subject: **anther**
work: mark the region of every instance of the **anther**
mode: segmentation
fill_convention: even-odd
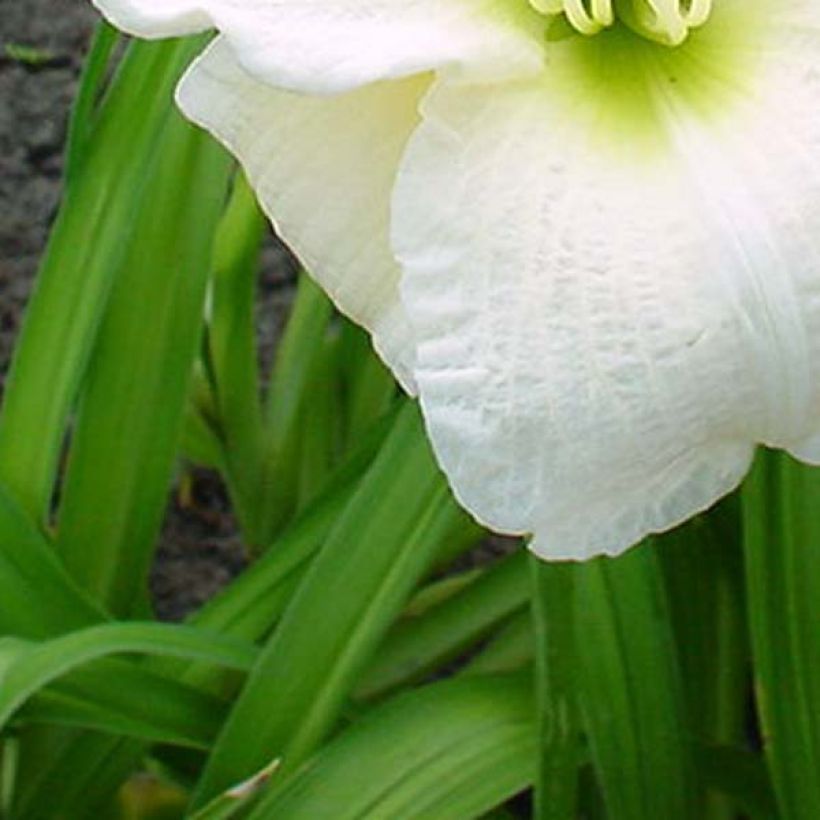
[[[712,11],[713,0],[529,0],[531,6],[542,14],[551,15],[564,14],[567,20],[579,33],[591,36],[613,25],[617,18],[634,31],[642,36],[669,46],[677,46],[685,41],[690,31],[706,23]]]

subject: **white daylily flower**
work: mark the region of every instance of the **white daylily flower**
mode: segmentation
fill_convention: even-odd
[[[344,310],[372,331],[378,348],[406,385],[418,390],[435,450],[459,497],[478,518],[499,531],[534,533],[533,550],[550,559],[618,553],[650,532],[664,530],[712,504],[742,480],[757,442],[788,449],[806,460],[820,460],[820,11],[815,0],[117,0],[95,0],[112,21],[144,37],[180,34],[213,26],[222,32],[180,85],[179,100],[188,116],[209,128],[239,157],[279,230]]]

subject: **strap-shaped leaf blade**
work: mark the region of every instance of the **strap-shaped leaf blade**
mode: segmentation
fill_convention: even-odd
[[[758,700],[767,756],[781,813],[790,820],[809,820],[820,815],[820,605],[820,471],[798,463],[783,453],[760,452],[743,492],[745,554],[746,562],[748,614],[751,633]]]
[[[249,776],[274,757],[282,757],[283,771],[296,765],[324,738],[336,721],[358,675],[414,588],[433,562],[443,543],[472,525],[455,504],[428,448],[417,409],[408,405],[401,411],[385,444],[310,569],[248,681],[214,749],[196,795],[200,806],[227,788]]]
[[[143,603],[152,551],[166,503],[191,372],[202,330],[204,297],[213,231],[221,212],[229,168],[228,158],[205,136],[174,114],[167,122],[157,154],[146,166],[145,201],[135,221],[131,242],[111,292],[88,369],[74,429],[59,513],[57,547],[74,577],[119,616],[132,616],[137,603]]]
[[[594,764],[611,816],[633,820],[688,820],[693,816],[694,766],[686,720],[686,706],[670,618],[657,559],[651,547],[642,546],[617,559],[601,559],[577,566],[575,573],[576,602],[575,619],[575,642],[579,665],[579,699]]]
[[[372,428],[357,448],[337,471],[326,490],[274,540],[260,557],[231,584],[219,593],[190,619],[193,623],[250,641],[256,641],[267,635],[284,610],[292,592],[354,494],[361,478],[371,464],[397,415],[391,413]]]
[[[0,634],[11,634],[32,639],[49,637],[67,629],[79,629],[104,620],[105,616],[78,587],[60,563],[47,539],[36,527],[2,485],[0,485]]]
[[[404,683],[415,682],[439,666],[453,659],[480,640],[507,616],[526,606],[529,596],[529,579],[526,553],[522,549],[516,554],[501,560],[482,573],[463,589],[440,604],[415,617],[402,618],[387,637],[356,691],[357,697],[365,699],[379,696]]]
[[[258,548],[266,545],[258,542],[261,535],[255,528],[255,518],[259,513],[255,500],[262,477],[263,437],[255,321],[255,302],[261,243],[266,224],[253,192],[243,175],[238,173],[230,199],[215,236],[210,292],[210,307],[206,340],[207,368],[222,446],[223,473],[246,543]]]
[[[106,658],[75,669],[40,690],[16,711],[13,721],[23,724],[44,724],[94,730],[141,741],[207,750],[218,732],[229,705],[227,701],[151,671],[144,666],[116,658]]]
[[[93,134],[82,139],[87,153],[60,209],[28,308],[7,382],[0,420],[0,480],[38,524],[46,519],[52,496],[54,477],[67,424],[107,303],[113,279],[129,245],[122,240],[131,232],[147,180],[145,170],[172,107],[172,91],[182,69],[202,45],[201,38],[132,45],[111,84]]]
[[[136,653],[161,654],[220,665],[245,671],[250,669],[256,657],[256,650],[246,644],[189,626],[148,623],[122,623],[96,626],[31,646],[18,652],[16,657],[6,665],[0,676],[0,728],[4,725],[15,711],[31,696],[54,680],[83,665],[112,654]]]
[[[548,564],[533,556],[531,560],[532,610],[532,630],[535,650],[536,722],[538,733],[538,763],[535,794],[535,819],[540,820],[573,820],[577,815],[579,800],[579,768],[581,744],[580,732],[578,684],[580,668],[576,643],[575,568],[567,563]]]
[[[700,745],[697,757],[702,758],[705,745],[739,746],[747,742],[750,653],[745,613],[740,506],[736,497],[731,497],[714,509],[658,539],[658,555],[662,567],[688,706],[690,731]],[[719,794],[709,783],[708,772],[698,761],[699,785],[696,813],[707,820],[726,820],[733,817],[735,810],[726,796]]]
[[[472,820],[530,785],[534,776],[535,740],[530,676],[449,680],[416,690],[387,701],[325,747],[285,784],[262,799],[249,818],[254,819],[300,820],[311,817],[332,817],[336,820],[381,820],[385,818],[453,820]]]

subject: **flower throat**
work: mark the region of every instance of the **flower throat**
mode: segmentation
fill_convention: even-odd
[[[529,0],[530,4],[538,11],[544,14],[563,14],[571,26],[582,34],[590,36],[612,26],[618,20],[641,36],[670,47],[679,46],[685,41],[690,31],[706,23],[712,10],[713,0]]]

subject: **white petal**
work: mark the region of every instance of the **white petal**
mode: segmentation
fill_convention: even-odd
[[[215,27],[227,37],[246,70],[257,77],[278,86],[313,92],[341,92],[375,80],[404,76],[433,69],[447,69],[455,75],[465,74],[473,78],[534,74],[542,68],[543,51],[541,41],[545,19],[534,13],[525,0],[350,0],[130,0],[92,0],[116,26],[139,36],[159,37],[184,34]]]
[[[194,65],[180,85],[178,102],[188,117],[212,131],[242,163],[261,203],[279,233],[343,312],[372,331],[377,349],[407,387],[412,387],[413,341],[398,296],[399,269],[390,251],[388,236],[390,194],[403,149],[418,120],[417,104],[430,81],[426,76],[377,84],[337,97],[307,97],[277,90],[253,79],[240,68],[223,40],[217,40]]]
[[[690,59],[665,65],[618,110],[605,102],[624,90],[617,72],[596,74],[595,61],[575,62],[576,41],[550,48],[550,72],[543,80],[489,89],[434,88],[422,111],[426,121],[410,142],[394,201],[394,246],[405,267],[401,293],[416,334],[418,386],[433,444],[459,498],[478,518],[498,530],[535,534],[533,549],[546,558],[579,558],[620,552],[649,533],[666,529],[710,505],[742,480],[757,441],[798,449],[820,434],[820,42],[815,38],[768,31],[766,41],[710,54],[707,40],[691,51],[691,70],[719,66],[712,89],[704,90],[705,73],[688,83],[676,72]],[[729,65],[753,57],[735,73]]]

